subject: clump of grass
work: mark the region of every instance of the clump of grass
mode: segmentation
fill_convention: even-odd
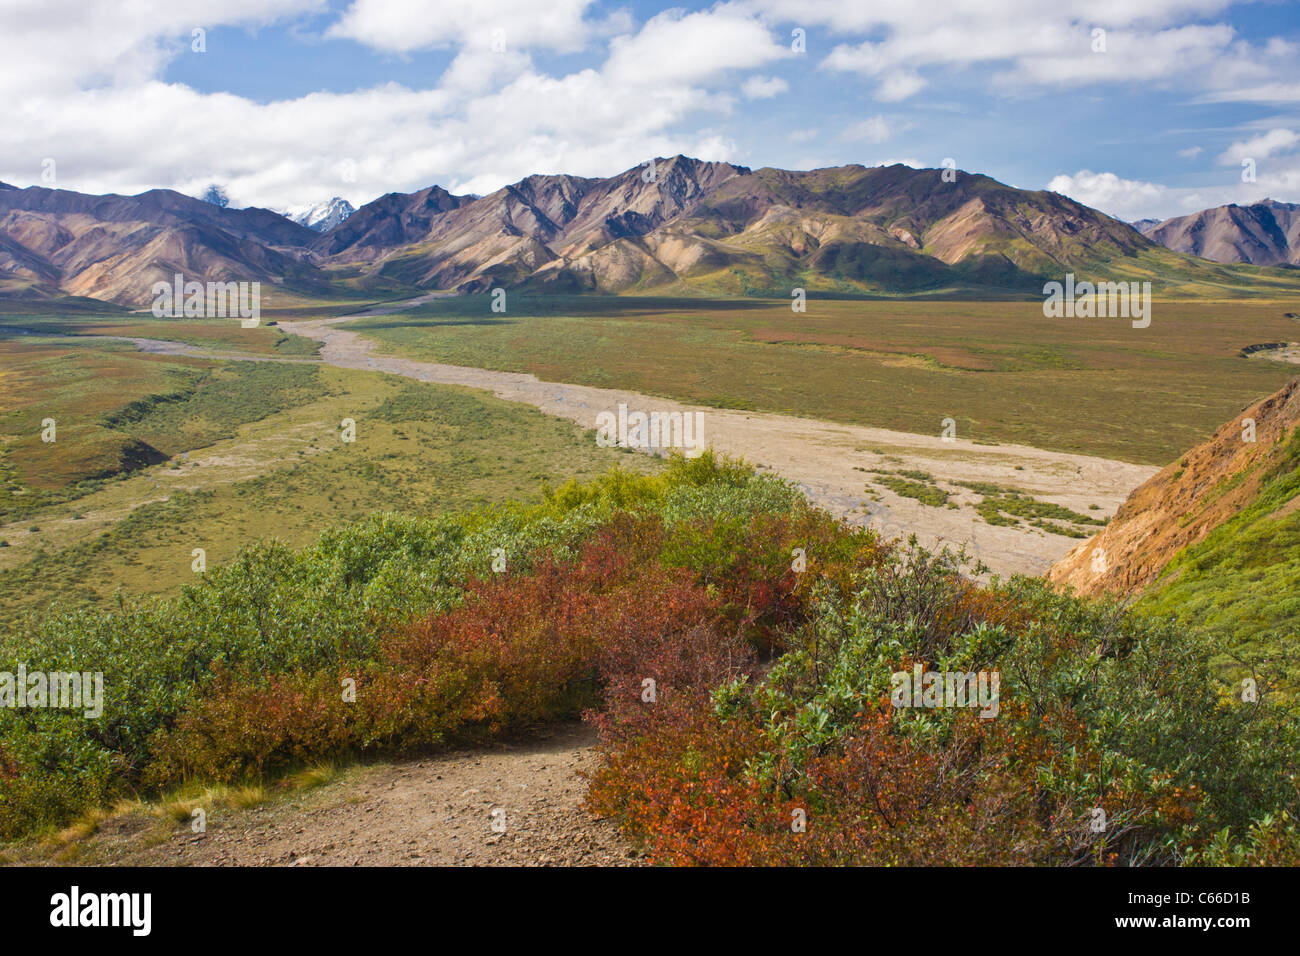
[[[332,762],[313,765],[293,775],[286,780],[287,785],[294,790],[304,791],[314,789],[328,784],[337,779],[341,771],[338,765]]]
[[[196,799],[178,799],[162,802],[157,809],[159,815],[169,818],[178,824],[192,819],[194,810],[203,806],[203,801]]]
[[[58,845],[64,845],[86,839],[98,831],[101,825],[111,814],[106,810],[99,808],[92,808],[84,813],[75,821],[55,834],[52,841]]]
[[[1021,520],[1032,526],[1056,534],[1079,538],[1088,537],[1090,533],[1073,526],[1096,527],[1104,526],[1106,521],[1087,516],[1060,505],[1038,500],[1027,494],[1008,491],[989,492],[973,488],[984,496],[975,507],[976,512],[990,525],[1010,526],[1018,524]]]
[[[1089,537],[1090,532],[1077,527],[1105,526],[1106,521],[1075,512],[1062,506],[1037,500],[1020,488],[979,481],[960,481],[956,483],[982,496],[982,500],[975,506],[975,510],[988,525],[1013,526],[1023,520],[1029,525],[1052,533],[1075,538]],[[1098,505],[1089,505],[1090,510],[1100,510]]]
[[[872,481],[892,491],[899,496],[914,499],[927,506],[942,507],[948,503],[950,494],[935,484],[932,476],[925,472],[911,470],[893,473],[875,472],[880,476]]]
[[[992,482],[972,481],[957,481],[956,484],[985,496],[1008,494],[1028,494],[1022,489],[1017,487],[1000,485]]]
[[[227,807],[234,809],[246,809],[260,804],[266,801],[268,797],[268,790],[262,784],[248,784],[233,789],[228,793],[224,802]]]
[[[76,865],[84,853],[83,844],[79,841],[74,841],[64,845],[53,854],[53,861],[60,865]]]
[[[1091,535],[1087,532],[1074,527],[1063,525],[1048,521],[1040,520],[1031,520],[1029,523],[1033,526],[1052,533],[1073,538],[1085,538]]]
[[[215,784],[198,788],[191,786],[174,791],[148,808],[152,814],[179,823],[189,823],[196,809],[210,810],[215,807],[230,809],[245,809],[264,803],[270,794],[262,783],[251,783],[239,786]]]

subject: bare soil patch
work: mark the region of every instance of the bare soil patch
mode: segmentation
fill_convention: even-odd
[[[609,822],[593,818],[581,806],[586,787],[580,774],[596,767],[595,731],[582,724],[565,724],[529,740],[408,761],[351,768],[338,781],[242,810],[213,809],[208,815],[206,834],[193,834],[188,822],[176,823],[141,812],[111,818],[76,846],[78,864],[189,866],[605,866],[636,865],[639,861]]]

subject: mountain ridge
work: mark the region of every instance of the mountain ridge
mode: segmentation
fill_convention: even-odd
[[[636,293],[649,290],[712,294],[789,295],[794,288],[834,295],[949,293],[1040,294],[1043,281],[1072,272],[1115,280],[1164,279],[1197,292],[1244,286],[1300,288],[1300,280],[1242,267],[1218,265],[1171,252],[1124,223],[1058,193],[1016,189],[982,174],[942,169],[851,165],[803,171],[748,167],[679,156],[656,158],[607,178],[537,173],[483,196],[455,195],[439,185],[381,196],[319,233],[266,208],[228,209],[168,190],[99,196],[35,187],[0,191],[0,295],[84,295],[129,305],[147,305],[153,283],[180,273],[198,279],[261,281],[296,296],[434,289],[473,293],[504,285],[532,292]]]
[[[71,295],[97,298],[129,305],[147,305],[152,299],[152,285],[159,281],[171,282],[176,273],[205,280],[252,281],[322,290],[327,287],[315,266],[307,261],[307,246],[317,235],[267,208],[227,209],[171,190],[155,189],[133,196],[110,194],[99,196],[34,186],[0,193],[0,281],[0,291]]]
[[[1197,256],[1221,263],[1244,263],[1263,266],[1300,265],[1300,205],[1266,199],[1249,205],[1228,204],[1161,221],[1145,220],[1133,225],[1149,238],[1174,251]]]

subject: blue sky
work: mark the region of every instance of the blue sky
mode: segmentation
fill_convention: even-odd
[[[0,95],[0,178],[20,186],[50,183],[51,158],[59,187],[95,192],[169,187],[196,194],[209,182],[222,183],[236,203],[284,208],[341,195],[358,205],[392,189],[406,191],[437,183],[458,192],[486,192],[533,172],[611,175],[652,156],[683,152],[703,158],[790,168],[897,161],[934,167],[950,156],[960,166],[1026,188],[1054,188],[1123,218],[1170,216],[1225,202],[1272,198],[1300,202],[1300,9],[1295,2],[1226,3],[1219,0],[943,0],[929,3],[850,0],[754,0],[674,6],[565,0],[480,0],[470,5],[383,0],[138,0],[130,13],[62,0],[0,0],[0,55],[8,64]],[[1242,182],[1242,159],[1253,160],[1254,182]],[[793,50],[795,29],[804,31],[804,50]]]

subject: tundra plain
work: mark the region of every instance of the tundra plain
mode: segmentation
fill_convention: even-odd
[[[326,302],[272,311],[257,329],[229,320],[177,320],[107,310],[5,315],[0,336],[0,434],[4,435],[0,576],[6,620],[56,601],[102,605],[123,595],[169,593],[191,577],[194,547],[218,564],[264,535],[304,544],[321,528],[377,511],[423,512],[537,495],[541,486],[589,476],[617,461],[645,470],[656,462],[596,445],[591,431],[596,413],[624,403],[706,413],[705,443],[789,478],[829,511],[894,535],[966,546],[997,573],[1039,573],[1109,517],[1133,488],[1240,409],[1285,381],[1293,365],[1241,357],[1249,344],[1300,338],[1297,302],[1157,302],[1150,329],[1134,329],[1122,320],[1047,320],[1034,301],[932,301],[811,299],[805,314],[772,300],[510,296],[502,314],[487,295],[398,300],[358,310],[354,302]],[[340,421],[359,420],[362,442],[341,444]],[[183,344],[171,355],[120,338]],[[58,442],[40,440],[46,418],[59,422]],[[944,418],[953,421],[955,442],[941,438]]]

